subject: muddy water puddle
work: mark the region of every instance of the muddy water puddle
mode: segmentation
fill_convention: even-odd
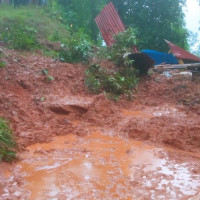
[[[150,119],[154,117],[170,116],[171,117],[186,117],[185,113],[182,112],[178,110],[175,106],[171,106],[166,104],[167,105],[165,105],[154,107],[143,108],[142,110],[132,110],[122,109],[122,114],[127,117],[139,117],[143,119]]]
[[[121,138],[104,135],[100,132],[93,132],[92,134],[84,137],[80,137],[73,135],[54,137],[51,143],[37,144],[28,147],[28,151],[22,154],[22,161],[16,166],[24,176],[25,182],[24,187],[29,194],[23,199],[32,200],[45,200],[92,199],[105,199],[109,200],[118,199],[129,199],[134,200],[145,199],[168,199],[172,200],[179,199],[190,199],[190,197],[197,195],[200,190],[200,177],[198,160],[177,162],[173,159],[169,159],[167,150],[146,145],[140,142]],[[184,157],[184,152],[179,152],[180,156]]]

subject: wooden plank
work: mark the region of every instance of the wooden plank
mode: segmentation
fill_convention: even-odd
[[[177,64],[173,65],[165,64],[161,65],[163,64],[155,66],[155,68],[171,69],[191,69],[200,68],[200,63],[191,63],[189,64]]]

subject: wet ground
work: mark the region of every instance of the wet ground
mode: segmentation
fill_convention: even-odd
[[[18,160],[11,164],[0,162],[0,200],[81,200],[99,199],[112,200],[200,200],[200,84],[179,76],[175,78],[171,77],[167,78],[158,74],[141,79],[138,89],[138,93],[134,95],[134,100],[130,102],[122,98],[117,102],[109,101],[103,94],[97,95],[90,95],[84,85],[84,76],[85,66],[62,63],[37,55],[28,55],[24,56],[8,51],[10,59],[6,60],[7,66],[0,70],[0,97],[0,115],[9,119],[18,144]],[[53,82],[47,82],[42,70],[48,69],[50,76],[54,77]],[[22,67],[14,62],[15,57],[26,67]]]
[[[160,199],[166,200],[189,199],[200,193],[200,176],[199,172],[200,162],[200,155],[194,153],[175,150],[169,148],[165,149],[147,145],[141,142],[118,137],[112,137],[95,129],[91,127],[92,133],[84,137],[79,137],[72,134],[65,136],[54,137],[51,143],[35,144],[28,147],[26,152],[21,155],[22,161],[17,163],[13,170],[21,174],[24,180],[23,187],[23,191],[15,191],[11,194],[10,188],[4,188],[4,192],[1,196],[1,199],[9,199],[10,195],[19,196],[29,200],[44,200],[93,199],[128,199],[132,200],[147,199],[157,200]],[[179,160],[171,158],[170,154],[178,154]],[[7,174],[12,173],[8,171]]]

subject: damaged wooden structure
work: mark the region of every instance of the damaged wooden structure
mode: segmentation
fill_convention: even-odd
[[[95,21],[107,46],[111,46],[115,43],[114,38],[114,36],[118,34],[119,32],[123,32],[125,31],[125,27],[113,4],[114,3],[110,2],[104,7],[100,13],[95,19]],[[147,74],[148,70],[154,65],[154,62],[148,55],[138,51],[136,46],[133,46],[131,54],[127,54],[129,59],[134,61],[134,67],[138,68],[139,73],[139,77],[140,76]]]
[[[189,70],[192,74],[192,79],[195,80],[200,80],[200,58],[183,49],[178,46],[167,40],[164,41],[169,45],[170,51],[177,59],[179,64],[165,65],[167,64],[159,65],[162,66],[164,70],[168,70],[181,69]]]
[[[135,45],[133,48],[133,52],[129,57],[135,61],[136,68],[144,68],[142,75],[146,73],[149,68],[153,66],[153,62],[156,65],[155,68],[162,67],[163,70],[167,70],[180,69],[190,70],[194,76],[200,76],[200,58],[185,50],[181,48],[166,39],[165,41],[168,45],[170,49],[169,54],[152,50],[142,50],[140,53]],[[97,25],[105,42],[107,46],[111,46],[115,43],[114,36],[121,32],[125,32],[125,27],[112,2],[111,2],[105,6],[100,13],[95,19]],[[145,62],[144,64],[144,60],[148,60]],[[149,59],[145,58],[148,57]]]

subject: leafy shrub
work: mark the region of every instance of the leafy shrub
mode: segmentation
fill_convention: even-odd
[[[86,85],[91,92],[96,94],[100,93],[102,84],[101,84],[100,80],[106,75],[103,74],[105,74],[103,69],[102,69],[100,65],[92,64],[94,65],[88,66],[90,67],[86,70],[85,75],[86,73],[86,79],[85,81]]]
[[[36,41],[36,36],[37,32],[36,29],[30,26],[26,25],[25,21],[19,18],[15,19],[5,19],[3,25],[1,25],[1,34],[0,39],[9,44],[10,47],[15,49],[18,50],[22,50],[22,49],[26,50],[30,50],[38,46],[37,39]],[[9,27],[8,25],[9,23]]]
[[[132,49],[135,44],[136,46],[136,37],[134,32],[136,32],[131,28],[130,28],[125,31],[120,33],[114,37],[115,43],[110,47],[101,47],[97,54],[97,56],[101,58],[105,58],[110,60],[118,66],[124,65],[124,61],[125,61],[123,57],[125,53],[133,52],[132,51]]]
[[[90,58],[92,57],[92,46],[91,42],[89,42],[88,38],[82,33],[80,34],[76,34],[71,36],[66,43],[61,45],[62,46],[62,50],[59,53],[59,57],[61,61],[64,61],[72,63],[82,62],[86,61]]]
[[[90,66],[89,66],[87,70],[86,71],[86,79],[85,81],[86,85],[91,92],[97,94],[101,92],[105,92],[108,98],[114,100],[118,100],[120,96],[120,95],[124,94],[129,99],[133,98],[132,97],[132,91],[137,85],[138,79],[136,76],[136,70],[133,68],[125,68],[119,69],[115,71],[109,71],[108,69],[104,68],[103,69],[100,65],[94,64]]]
[[[48,69],[44,68],[46,69],[42,69],[42,73],[44,76],[44,81],[48,83],[52,82],[54,79],[54,77],[48,75],[49,73]]]
[[[123,65],[124,63],[124,59],[123,57],[125,53],[133,52],[132,51],[132,49],[135,44],[136,46],[136,37],[133,29],[131,28],[130,28],[125,31],[120,33],[114,37],[115,42],[111,48],[110,51],[110,56],[112,61],[118,66]]]
[[[96,93],[105,92],[109,99],[118,100],[121,95],[125,95],[130,101],[133,96],[133,91],[137,86],[138,80],[137,76],[138,72],[134,66],[134,61],[127,58],[129,57],[124,57],[124,54],[131,52],[134,45],[136,45],[136,38],[134,32],[134,30],[130,28],[125,31],[120,33],[114,37],[115,43],[110,47],[102,47],[97,53],[98,58],[103,58],[111,60],[117,67],[113,71],[109,71],[109,70],[101,67],[101,66],[94,64],[90,66],[86,72],[86,85],[91,92]]]
[[[6,65],[7,64],[3,61],[0,61],[0,68],[4,68]]]
[[[8,121],[1,117],[0,118],[0,160],[10,161],[14,159],[15,157],[15,152],[14,150],[16,146],[16,144],[13,138],[11,129],[10,128],[8,125]]]

